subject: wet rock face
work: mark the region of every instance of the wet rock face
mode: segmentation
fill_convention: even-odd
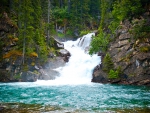
[[[102,83],[107,83],[108,81],[106,73],[102,71],[102,69],[101,65],[97,65],[94,69],[92,76],[92,78],[91,82]]]
[[[6,82],[10,81],[10,79],[8,75],[9,73],[4,69],[0,69],[0,81]]]
[[[149,38],[144,38],[143,40],[137,39],[135,39],[133,35],[129,33],[129,32],[132,27],[132,26],[129,21],[125,21],[121,26],[123,27],[117,31],[117,35],[116,39],[112,42],[111,42],[109,47],[108,52],[110,55],[114,64],[114,68],[117,69],[117,67],[121,67],[121,69],[123,72],[123,74],[118,76],[120,76],[120,79],[116,80],[109,80],[107,76],[104,77],[105,74],[102,73],[105,73],[101,70],[103,69],[95,70],[94,69],[93,76],[92,82],[98,82],[103,83],[103,77],[107,82],[108,83],[129,84],[138,85],[146,85],[150,86],[150,49],[148,49],[150,46],[150,42]]]
[[[47,63],[44,65],[42,69],[40,69],[41,75],[39,77],[40,80],[52,80],[59,76],[59,72],[55,70],[58,68],[64,66],[66,62],[64,61],[62,57],[58,56],[60,57],[54,57],[53,59],[49,59]]]
[[[62,59],[66,62],[68,62],[71,55],[69,51],[65,49],[60,49],[59,51],[59,55],[64,58]]]
[[[52,39],[53,43],[52,45],[53,45],[55,49],[64,49],[64,44],[53,37],[52,37],[51,41]]]
[[[26,71],[28,72],[23,72],[21,75],[21,81],[26,82],[33,82],[37,81],[37,80],[39,76],[39,74],[36,74],[30,71]]]

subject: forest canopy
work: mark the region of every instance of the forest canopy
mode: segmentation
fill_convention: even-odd
[[[141,14],[145,11],[148,10],[150,1],[148,0],[0,0],[0,17],[3,18],[3,13],[7,13],[11,19],[13,25],[17,26],[16,34],[8,34],[18,38],[18,43],[15,49],[22,52],[24,56],[29,56],[34,53],[36,53],[38,57],[44,61],[47,59],[47,56],[53,44],[51,40],[52,36],[56,36],[63,37],[69,36],[78,37],[87,33],[94,30],[98,30],[99,34],[95,37],[93,37],[93,42],[91,43],[91,47],[90,54],[95,53],[100,50],[105,51],[109,42],[109,38],[114,33],[121,21],[127,19],[131,20],[132,18],[137,16]]]

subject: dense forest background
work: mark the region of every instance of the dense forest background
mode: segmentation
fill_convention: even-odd
[[[0,0],[0,13],[1,23],[7,22],[11,24],[14,28],[13,32],[7,32],[7,37],[9,40],[13,40],[17,41],[17,45],[9,52],[5,53],[2,47],[0,51],[1,59],[10,57],[10,56],[15,54],[20,55],[24,57],[33,56],[38,56],[41,61],[42,62],[46,61],[48,53],[53,50],[54,52],[52,36],[65,37],[70,36],[74,37],[78,37],[87,33],[94,30],[98,30],[98,34],[93,40],[91,44],[92,48],[90,50],[90,54],[96,53],[101,50],[106,51],[111,37],[113,37],[116,30],[121,22],[122,22],[126,19],[132,20],[132,19],[137,17],[144,12],[149,9],[149,0]],[[8,40],[3,40],[3,42],[1,38],[0,47],[7,46],[8,44]],[[145,28],[147,33],[149,28]],[[6,26],[1,26],[2,29]],[[24,65],[24,59],[23,62]]]

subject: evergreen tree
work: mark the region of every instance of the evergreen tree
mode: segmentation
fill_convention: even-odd
[[[107,72],[108,73],[110,73],[108,72],[114,68],[114,65],[111,58],[110,54],[107,53],[103,60],[103,70]]]

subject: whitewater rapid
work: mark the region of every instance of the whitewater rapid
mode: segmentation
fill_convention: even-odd
[[[90,56],[86,50],[89,46],[91,41],[92,36],[96,35],[94,33],[90,33],[86,35],[85,35],[81,38],[75,41],[69,41],[63,42],[64,44],[64,48],[70,52],[71,54],[71,58],[70,56],[69,61],[64,67],[60,67],[56,69],[60,74],[61,75],[54,80],[47,80],[49,81],[42,80],[38,80],[36,83],[43,85],[71,85],[90,84],[91,82],[92,76],[92,72],[95,66],[99,64],[101,61],[100,57],[95,54],[91,56],[91,54]]]

